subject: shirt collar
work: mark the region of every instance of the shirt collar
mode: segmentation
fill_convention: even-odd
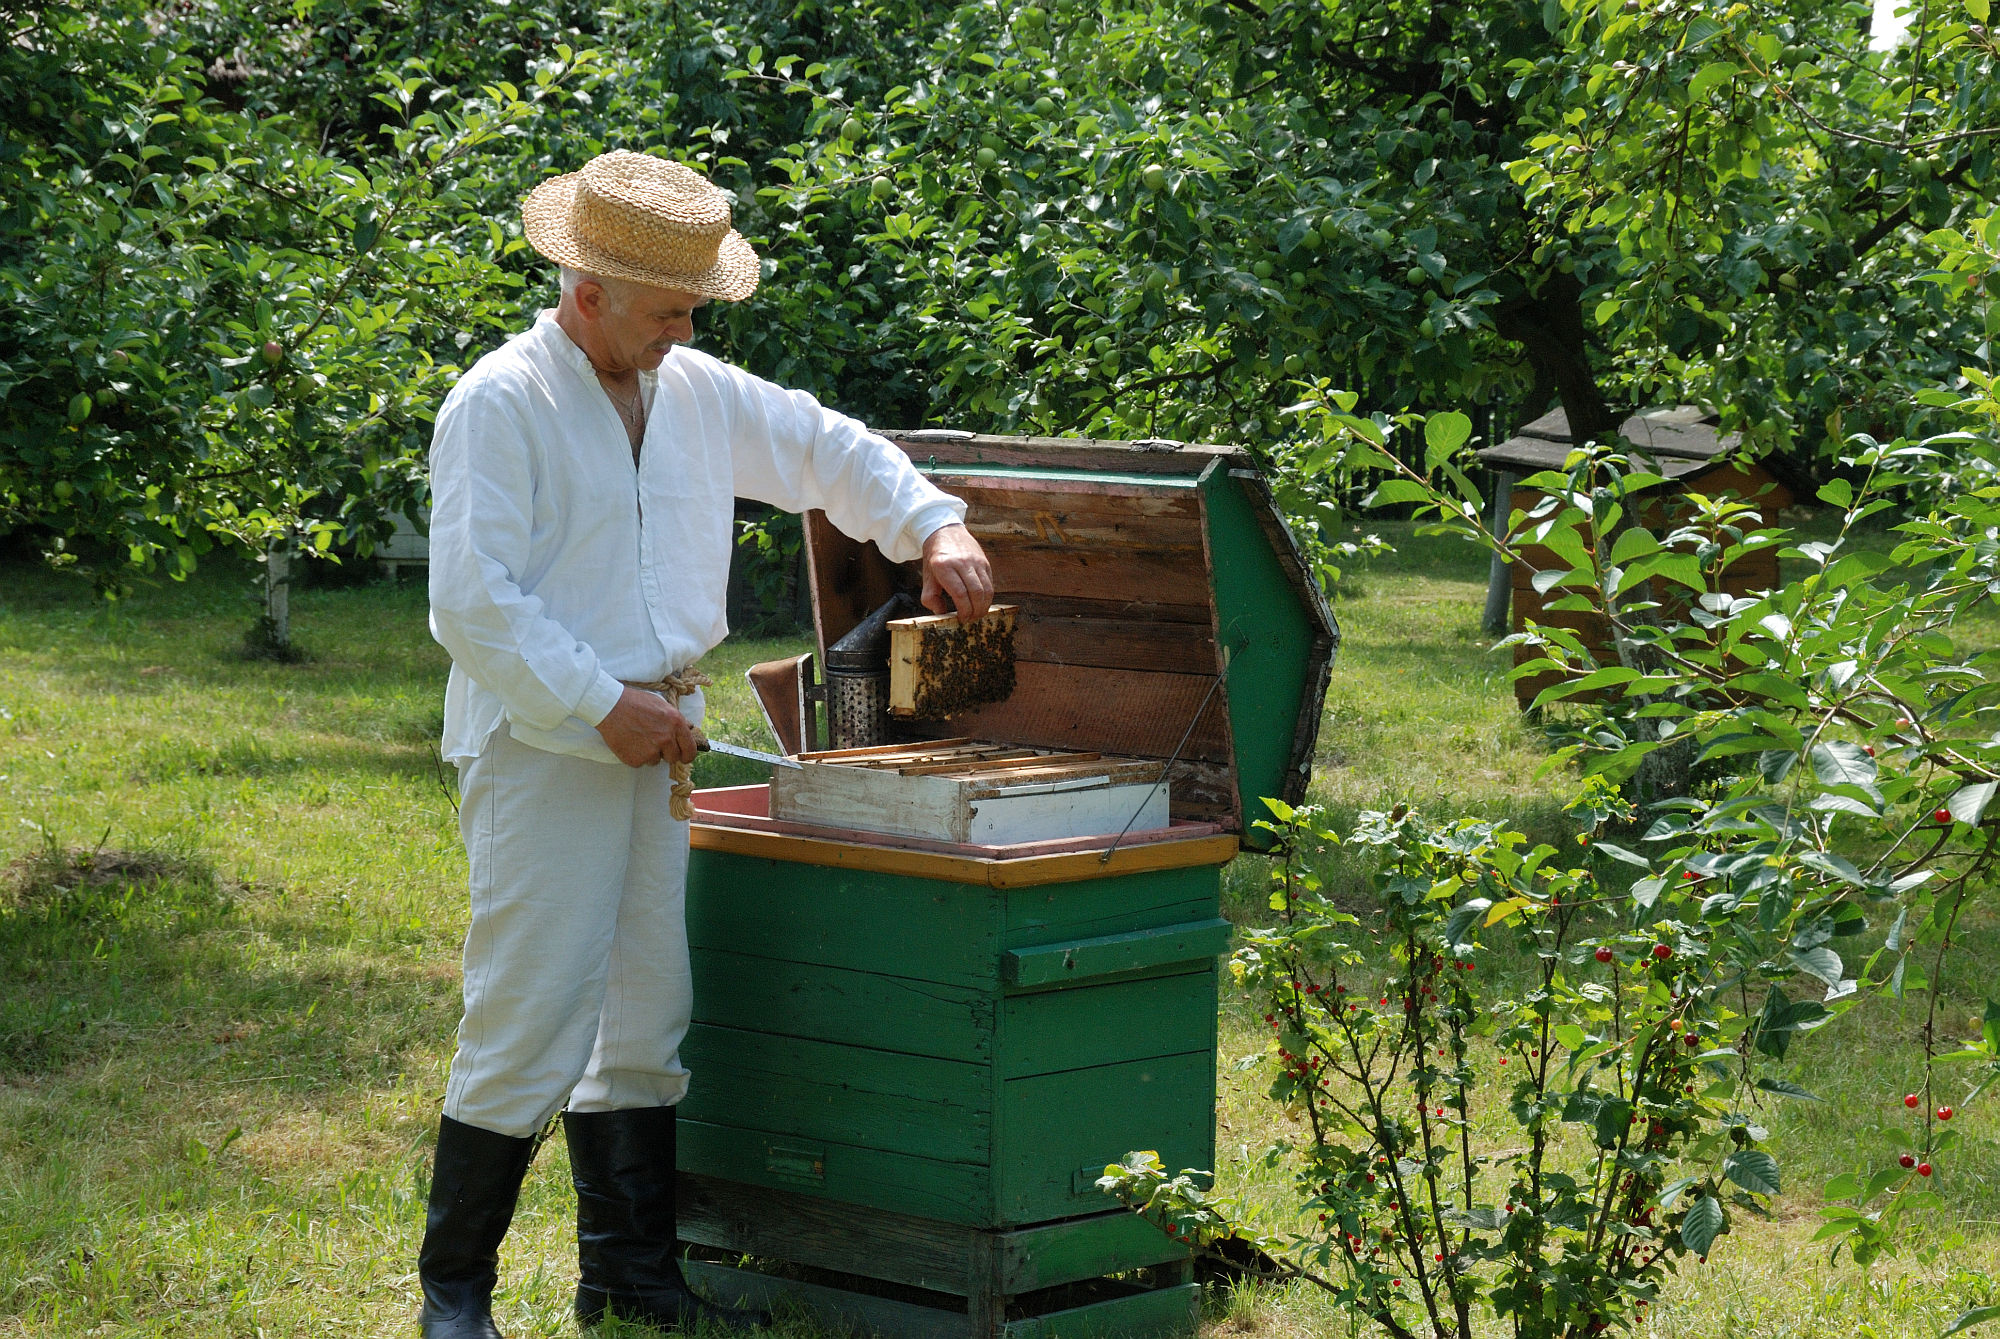
[[[599,386],[594,368],[586,354],[556,320],[556,309],[551,308],[540,311],[532,333],[558,362],[572,369],[594,388]],[[657,378],[657,370],[643,370],[639,373],[642,386],[649,392]]]

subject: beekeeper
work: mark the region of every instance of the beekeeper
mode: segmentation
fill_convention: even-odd
[[[522,209],[528,243],[561,268],[561,304],[469,370],[441,406],[431,451],[430,629],[451,657],[442,752],[458,766],[472,913],[463,959],[464,1009],[441,1118],[419,1271],[428,1339],[492,1339],[497,1257],[538,1132],[561,1110],[578,1200],[578,1320],[588,1326],[608,1313],[662,1327],[709,1318],[746,1328],[768,1318],[704,1302],[690,1293],[675,1260],[675,1110],[691,1079],[678,1057],[692,1007],[683,896],[689,844],[684,783],[703,709],[697,661],[721,639],[736,496],[796,511],[814,508],[898,562],[921,558],[927,606],[976,618],[992,599],[988,560],[962,523],[965,505],[929,484],[898,449],[851,419],[690,347],[697,307],[747,298],[759,282],[759,257],[732,227],[728,198],[693,170],[653,156],[618,150],[537,186]]]

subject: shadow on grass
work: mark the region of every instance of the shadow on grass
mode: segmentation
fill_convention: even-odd
[[[343,953],[348,937],[337,918],[285,917],[286,952],[259,946],[276,926],[254,931],[238,913],[247,889],[227,884],[200,860],[167,852],[47,849],[11,864],[0,897],[0,977],[11,985],[0,997],[0,1081],[59,1072],[142,1047],[149,1067],[170,1083],[254,1081],[312,1089],[383,1082],[406,1069],[407,1052],[446,1036],[458,1009],[454,979],[420,965],[358,961]]]

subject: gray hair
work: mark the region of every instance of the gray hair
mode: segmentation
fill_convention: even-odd
[[[625,280],[602,276],[563,265],[560,270],[560,286],[563,299],[572,298],[578,286],[585,282],[596,283],[604,290],[608,304],[614,312],[622,312],[628,308],[633,296],[633,285]]]

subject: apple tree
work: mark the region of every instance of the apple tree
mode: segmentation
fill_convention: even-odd
[[[13,211],[0,241],[0,287],[15,316],[0,339],[0,527],[33,526],[54,562],[83,569],[112,592],[136,569],[183,575],[217,543],[270,555],[271,590],[263,643],[284,655],[283,574],[295,550],[327,552],[337,537],[367,545],[421,499],[428,419],[454,371],[450,355],[511,325],[510,278],[497,263],[512,243],[454,191],[454,172],[524,118],[578,62],[565,51],[541,65],[529,91],[499,84],[438,111],[417,101],[428,84],[421,66],[377,78],[378,95],[397,123],[376,157],[356,164],[322,151],[290,115],[231,112],[203,94],[200,63],[144,26],[142,15],[54,6],[39,11],[26,36],[1,54],[39,94],[2,173]]]

